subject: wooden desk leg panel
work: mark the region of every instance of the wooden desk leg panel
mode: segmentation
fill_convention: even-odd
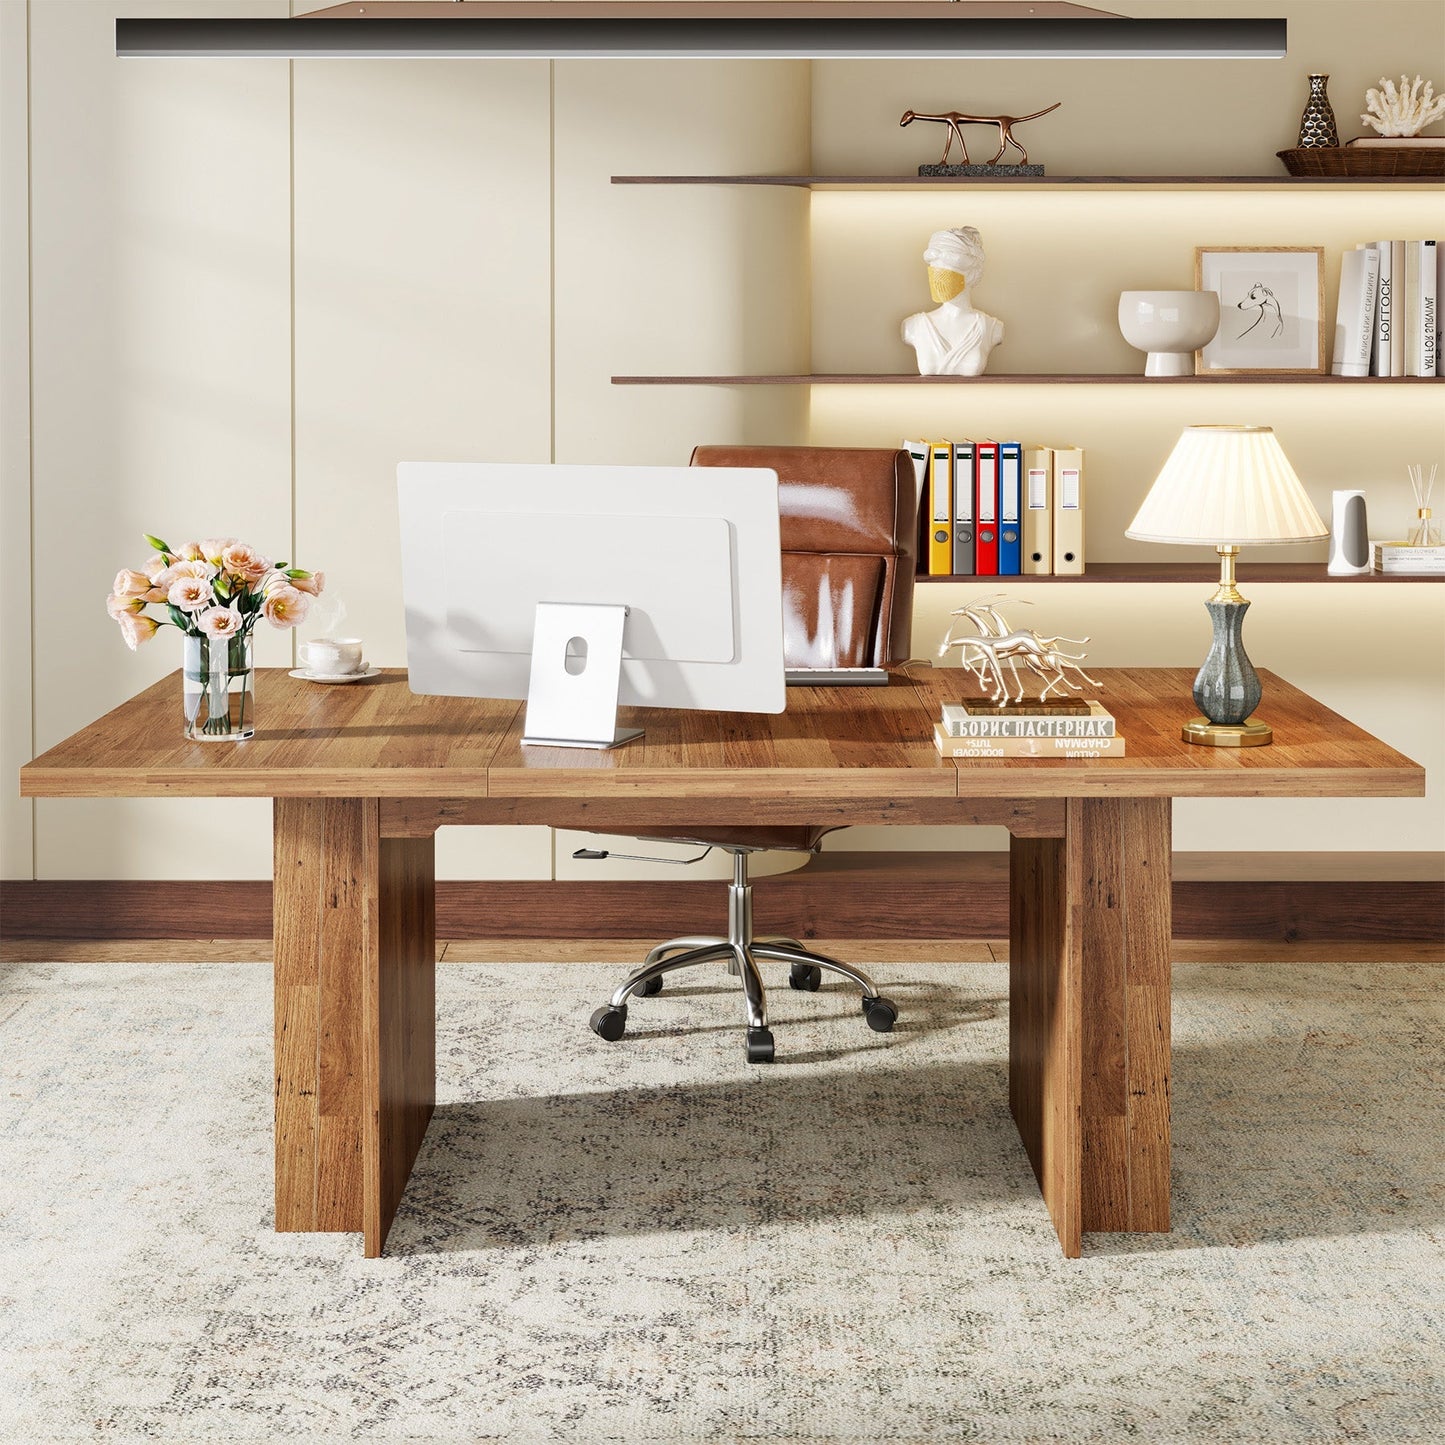
[[[1066,1257],[1078,1257],[1082,1249],[1079,1179],[1079,1139],[1080,1043],[1076,1020],[1080,959],[1068,918],[1066,879],[1078,873],[1079,836],[1059,838],[1012,838],[1010,856],[1009,1105]],[[1070,869],[1068,855],[1071,847],[1076,855]]]
[[[1167,799],[1070,799],[1064,839],[1014,839],[1011,844],[1010,1105],[1066,1256],[1080,1254],[1082,1230],[1152,1231],[1169,1229],[1170,804]]]
[[[379,1254],[434,1102],[434,880],[431,839],[382,840],[376,799],[276,799],[274,813],[275,1070],[276,1228],[280,1231],[366,1231],[368,1254]]]
[[[436,971],[434,841],[431,837],[380,839],[380,945],[374,954],[366,989],[366,1126],[364,1140],[366,1172],[364,1233],[366,1257],[379,1257],[434,1109],[436,1061]]]

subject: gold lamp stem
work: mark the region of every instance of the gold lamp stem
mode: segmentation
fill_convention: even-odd
[[[1245,601],[1236,584],[1235,564],[1240,551],[1238,546],[1220,545],[1216,548],[1221,560],[1221,574],[1218,588],[1211,598],[1211,602],[1229,602],[1240,603]]]

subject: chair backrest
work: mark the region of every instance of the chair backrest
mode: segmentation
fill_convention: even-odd
[[[697,446],[692,455],[693,466],[772,467],[779,475],[786,664],[791,667],[884,666],[910,657],[916,537],[917,493],[913,463],[903,450],[773,446]]]

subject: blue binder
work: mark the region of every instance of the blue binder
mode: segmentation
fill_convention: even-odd
[[[1003,576],[1017,576],[1021,574],[1022,552],[1022,447],[1018,441],[999,442],[998,575]]]

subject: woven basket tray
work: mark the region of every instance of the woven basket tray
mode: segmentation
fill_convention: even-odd
[[[1374,177],[1445,176],[1445,148],[1429,146],[1362,146],[1358,147],[1323,147],[1283,150],[1276,153],[1292,176],[1305,177]]]

